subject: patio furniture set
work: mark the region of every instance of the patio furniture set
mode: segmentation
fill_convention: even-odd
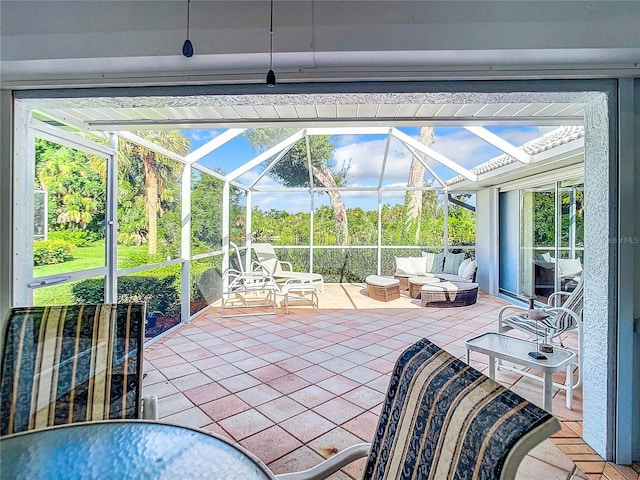
[[[369,296],[374,299],[387,302],[399,298],[401,290],[408,291],[411,298],[419,298],[423,307],[438,307],[445,308],[471,305],[476,303],[479,285],[475,281],[477,270],[477,261],[464,258],[464,253],[456,254],[450,253],[446,255],[423,252],[422,257],[396,257],[396,268],[393,278],[375,275],[368,276],[365,280]]]
[[[323,291],[324,283],[322,275],[313,273],[293,271],[291,263],[278,260],[272,244],[262,243],[252,244],[244,259],[238,247],[230,241],[230,247],[235,255],[235,266],[226,270],[223,275],[223,288],[221,306],[221,316],[242,316],[255,314],[255,309],[268,309],[266,313],[275,314],[277,310],[277,296],[282,294],[285,313],[289,313],[289,307],[292,303],[310,305],[317,311],[319,305],[318,294]],[[251,248],[255,253],[257,260],[251,261]],[[249,268],[244,267],[249,262]],[[254,310],[246,312],[247,308]]]
[[[3,343],[0,393],[6,413],[2,418],[0,445],[12,472],[32,472],[34,477],[48,475],[52,461],[66,470],[57,473],[112,471],[125,467],[132,476],[144,470],[160,475],[181,470],[186,477],[201,471],[213,478],[229,478],[230,471],[245,478],[267,478],[279,480],[305,480],[326,478],[360,457],[366,457],[365,478],[398,478],[400,473],[438,478],[458,478],[513,479],[520,463],[529,450],[560,429],[558,420],[551,415],[552,373],[567,369],[565,385],[568,409],[577,383],[573,383],[573,369],[581,355],[562,346],[563,334],[575,330],[582,339],[581,319],[583,291],[581,280],[572,292],[560,292],[543,312],[548,315],[542,322],[532,320],[532,311],[509,317],[505,313],[512,305],[499,311],[499,333],[487,333],[466,341],[467,363],[471,351],[489,355],[489,378],[423,338],[402,352],[395,363],[372,443],[354,444],[307,471],[275,475],[249,451],[212,434],[157,422],[157,398],[141,398],[144,304],[94,305],[12,308]],[[494,381],[496,367],[505,368],[501,360],[543,372],[543,409]],[[532,358],[529,352],[539,344],[503,334],[513,327],[549,341],[558,340],[560,345],[544,359]],[[282,291],[294,292],[314,283],[293,277],[286,280]],[[256,272],[242,272],[247,289],[253,288],[252,281],[262,281]],[[136,460],[123,465],[112,463],[125,452]],[[415,288],[439,284],[408,280]],[[560,296],[568,297],[562,306],[554,306]],[[121,443],[122,434],[138,441]],[[386,278],[398,289],[400,280]],[[174,453],[171,462],[166,461],[166,452]],[[174,449],[180,444],[188,445],[178,452]]]

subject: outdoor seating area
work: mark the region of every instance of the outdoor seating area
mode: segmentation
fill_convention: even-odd
[[[214,307],[174,333],[146,348],[144,393],[158,395],[161,420],[206,429],[237,442],[255,454],[277,474],[299,471],[314,467],[336,452],[354,444],[372,441],[393,366],[402,351],[422,338],[427,338],[458,359],[466,358],[465,340],[496,330],[497,312],[507,303],[481,292],[475,305],[458,308],[423,308],[418,300],[405,296],[391,302],[380,302],[369,297],[363,284],[326,285],[320,310],[290,307],[288,316],[281,309],[276,316],[257,315],[240,318],[222,318]],[[582,388],[575,389],[573,409],[566,409],[565,392],[554,386],[552,390],[553,413],[562,422],[562,430],[526,456],[521,468],[538,478],[587,478],[585,471],[602,474],[605,465],[581,440]],[[500,369],[494,373],[498,382],[536,405],[542,406],[543,390],[540,382],[519,374]],[[366,462],[362,458],[335,474],[338,479],[360,478]],[[480,372],[490,373],[487,355],[471,353],[470,364]],[[564,382],[564,372],[552,374],[557,382]]]

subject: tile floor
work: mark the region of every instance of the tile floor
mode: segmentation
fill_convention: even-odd
[[[183,327],[145,348],[144,395],[158,395],[160,420],[200,428],[225,436],[252,451],[276,473],[306,469],[353,443],[371,441],[392,368],[399,353],[419,338],[426,337],[454,355],[465,359],[464,339],[495,329],[496,311],[507,303],[482,293],[474,306],[448,309],[422,308],[418,301],[405,297],[386,303],[370,300],[363,285],[327,285],[320,299],[320,310],[316,312],[307,307],[292,308],[288,316],[279,308],[277,315],[255,315],[222,319],[218,308],[211,308]],[[575,392],[574,410],[566,410],[564,392],[554,391],[553,412],[563,421],[563,430],[536,448],[526,457],[518,473],[518,479],[569,479],[574,478],[639,479],[631,468],[606,463],[581,440],[581,388]],[[499,371],[498,380],[531,401],[541,404],[541,384],[508,371]],[[332,479],[360,478],[364,463],[363,458],[333,475]],[[482,372],[488,368],[486,356],[472,354],[471,364]]]

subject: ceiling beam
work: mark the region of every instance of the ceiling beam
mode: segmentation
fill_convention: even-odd
[[[197,149],[190,153],[185,157],[186,161],[190,165],[196,162],[223,145],[247,130],[246,128],[233,128],[225,131]]]
[[[154,152],[162,155],[179,162],[183,164],[187,163],[185,157],[171,151],[159,145],[153,143],[128,131],[118,132],[118,135],[127,140],[150,150]]]
[[[262,163],[302,138],[305,134],[305,130],[301,129],[275,146],[262,153],[250,161],[230,173],[226,177],[227,180],[234,180],[243,174]]]
[[[483,127],[479,126],[466,126],[463,128],[477,136],[486,142],[497,148],[508,155],[513,157],[520,162],[525,164],[533,162],[533,158],[521,149],[511,144],[502,138]]]
[[[439,153],[415,139],[400,131],[394,128],[393,129],[392,134],[407,146],[410,146],[419,151],[425,154],[434,160],[448,168],[463,176],[469,180],[476,181],[478,177],[475,173],[461,166],[452,160]]]

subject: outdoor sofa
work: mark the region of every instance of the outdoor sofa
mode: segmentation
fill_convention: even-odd
[[[417,276],[433,276],[447,282],[475,282],[477,270],[477,263],[475,259],[465,258],[465,253],[438,253],[422,252],[421,257],[395,257],[396,265],[394,277],[400,281],[400,289],[405,290],[409,289],[409,278]]]

